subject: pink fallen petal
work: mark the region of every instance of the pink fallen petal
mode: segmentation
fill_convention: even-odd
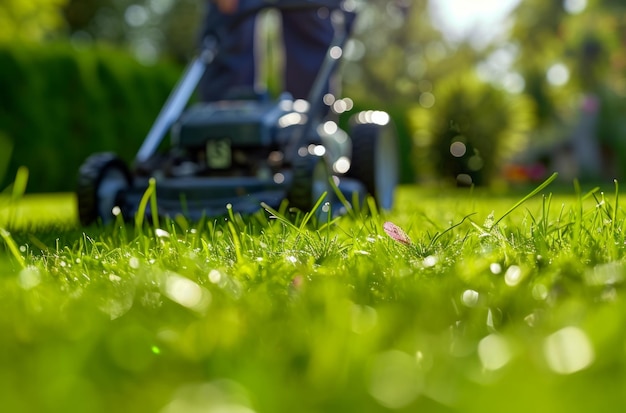
[[[383,226],[384,231],[393,239],[405,245],[411,245],[412,243],[411,239],[408,236],[400,227],[391,222],[385,222]]]
[[[304,277],[301,275],[296,275],[292,280],[291,286],[296,290],[300,290],[302,287],[304,283]]]

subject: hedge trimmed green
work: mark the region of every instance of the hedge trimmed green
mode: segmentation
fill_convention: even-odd
[[[79,166],[88,155],[98,151],[114,151],[125,159],[131,159],[141,143],[180,74],[180,67],[165,62],[154,66],[143,66],[126,53],[102,46],[77,49],[68,44],[44,44],[0,45],[0,88],[2,95],[0,103],[0,183],[4,188],[13,180],[18,167],[26,166],[30,172],[28,192],[73,191]]]

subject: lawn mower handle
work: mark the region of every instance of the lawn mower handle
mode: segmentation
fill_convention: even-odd
[[[218,21],[208,23],[214,25],[213,33],[207,33],[202,41],[200,53],[187,66],[182,77],[171,92],[136,155],[134,162],[136,166],[148,161],[156,151],[169,129],[180,116],[198,85],[208,66],[214,59],[218,51],[220,31],[224,32],[265,9],[274,8],[282,10],[301,10],[325,7],[332,9],[342,9],[346,14],[350,12],[344,10],[344,0],[264,0],[252,7],[240,11],[228,19],[219,14]],[[326,63],[320,72],[329,72],[333,69]],[[320,90],[314,86],[310,97],[320,94]]]

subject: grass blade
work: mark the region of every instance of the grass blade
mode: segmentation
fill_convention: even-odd
[[[544,189],[554,181],[558,177],[558,173],[555,172],[541,184],[528,194],[515,204],[508,210],[498,219],[493,223],[489,229],[490,230],[496,226],[507,216],[515,210],[524,203],[536,195]]]
[[[3,228],[0,228],[0,236],[4,241],[7,247],[11,254],[16,260],[23,269],[25,266],[25,261],[23,257],[20,252],[19,248],[9,232]]]
[[[153,228],[160,228],[157,200],[156,183],[155,179],[153,178],[149,180],[149,185],[152,189],[150,195],[150,202],[151,212],[153,223]]]
[[[150,178],[148,187],[144,193],[139,203],[135,218],[135,225],[137,230],[141,230],[145,217],[148,202],[151,198],[153,192],[155,192],[156,181],[154,178]]]

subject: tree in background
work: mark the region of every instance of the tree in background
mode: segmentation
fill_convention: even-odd
[[[412,142],[411,161],[418,178],[422,182],[434,180],[464,185],[492,183],[506,161],[525,148],[526,136],[534,124],[534,104],[521,93],[519,74],[503,73],[499,63],[504,55],[511,54],[509,44],[487,43],[477,47],[466,38],[452,43],[434,26],[429,13],[431,2],[415,0],[411,2],[370,2],[362,17],[363,29],[356,32],[356,41],[362,42],[362,56],[354,70],[359,75],[358,82],[350,83],[351,65],[346,66],[346,90],[358,100],[378,99],[383,107],[396,104],[402,107],[402,115],[408,119],[409,131]],[[393,24],[394,15],[398,22]]]
[[[362,8],[352,41],[347,50],[344,81],[351,96],[362,97],[367,100],[376,99],[385,104],[392,103],[400,105],[413,104],[421,99],[427,102],[432,100],[434,87],[437,82],[463,70],[472,69],[484,56],[485,51],[474,50],[466,43],[452,45],[446,41],[441,31],[434,27],[430,17],[428,0],[371,0]]]
[[[40,41],[58,32],[66,24],[61,13],[60,9],[65,6],[68,0],[3,0],[0,6],[0,41],[4,42],[25,41]]]
[[[203,15],[204,1],[194,0],[69,0],[63,11],[68,27],[68,33],[74,41],[85,43],[96,41],[102,41],[130,48],[131,52],[142,62],[150,64],[164,57],[172,58],[180,62],[186,62],[194,53],[197,47],[198,28]]]
[[[624,72],[626,67],[626,3],[618,0],[567,0],[556,2],[547,2],[539,0],[523,0],[515,12],[515,25],[510,41],[516,45],[518,52],[514,69],[521,73],[525,81],[525,91],[537,103],[539,124],[531,138],[537,157],[544,158],[549,168],[560,168],[558,159],[565,159],[568,171],[565,178],[584,177],[595,179],[626,177],[626,169],[622,165],[626,165],[626,126],[624,122],[626,88]]]

